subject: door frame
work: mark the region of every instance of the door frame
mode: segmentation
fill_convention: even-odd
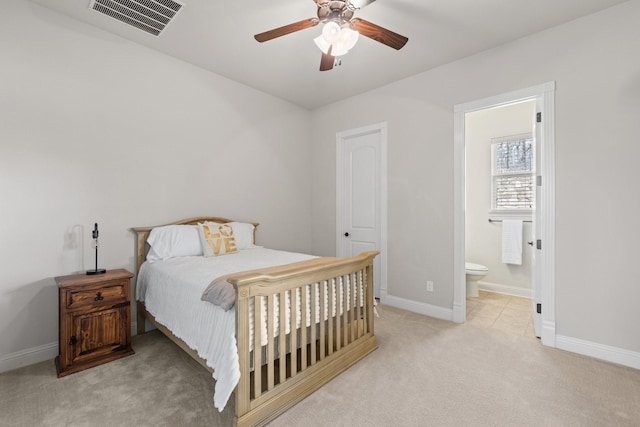
[[[379,291],[380,295],[376,295],[384,304],[387,294],[387,179],[387,122],[381,122],[374,124],[354,129],[338,132],[336,134],[336,253],[338,257],[343,256],[341,246],[341,238],[343,234],[342,225],[342,218],[345,210],[344,201],[344,171],[345,161],[342,148],[344,140],[359,135],[379,132],[381,137],[380,156],[380,181],[378,187],[378,195],[380,198],[380,218],[381,224],[379,248],[380,253],[374,262],[380,263],[380,287]]]
[[[542,249],[536,253],[535,260],[540,273],[534,278],[540,282],[534,284],[534,289],[540,289],[541,295],[533,295],[541,304],[541,341],[545,346],[556,347],[555,304],[555,105],[555,81],[457,105],[454,108],[454,264],[453,321],[459,323],[466,322],[465,230],[465,173],[465,113],[507,104],[528,99],[536,99],[536,111],[542,114],[540,126],[541,141],[535,141],[539,144],[540,160],[540,170],[535,171],[537,175],[542,177],[541,200],[536,203],[539,210],[539,220],[536,224],[536,239],[542,240]]]

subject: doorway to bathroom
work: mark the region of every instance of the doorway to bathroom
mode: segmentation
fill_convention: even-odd
[[[554,267],[554,181],[554,101],[555,83],[545,84],[459,105],[454,109],[455,140],[454,161],[455,216],[454,235],[454,321],[466,322],[467,308],[466,261],[486,266],[488,270],[480,283],[480,289],[531,299],[531,308],[535,333],[545,345],[555,346]],[[522,256],[515,264],[505,264],[501,254],[503,222],[516,218],[523,220],[521,236]],[[525,163],[516,165],[515,176],[505,176],[503,168],[496,174],[496,164],[500,163],[501,149],[519,152],[518,159]],[[526,147],[533,149],[529,160],[536,163],[528,165],[533,173],[526,179]],[[531,209],[518,209],[518,203],[525,204],[531,199]],[[505,185],[508,196],[503,195]],[[507,175],[514,174],[507,169]]]
[[[535,206],[535,112],[536,105],[535,98],[469,112],[465,116],[465,233],[466,305],[466,321],[520,335],[534,336],[532,311],[534,250],[533,246],[533,213]]]

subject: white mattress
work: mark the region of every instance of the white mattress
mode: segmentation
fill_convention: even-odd
[[[157,320],[198,353],[214,371],[213,376],[216,380],[214,395],[214,405],[219,411],[223,410],[240,377],[235,331],[235,309],[227,311],[208,302],[201,301],[201,295],[214,278],[229,274],[249,270],[287,264],[314,258],[313,256],[263,248],[253,248],[222,256],[205,258],[201,256],[176,258],[150,263],[144,262],[138,273],[136,299],[145,303],[146,308]]]

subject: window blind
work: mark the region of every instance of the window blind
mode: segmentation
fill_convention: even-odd
[[[492,210],[530,210],[534,208],[535,198],[534,175],[535,171],[534,142],[532,136],[524,137],[503,138],[492,143]]]

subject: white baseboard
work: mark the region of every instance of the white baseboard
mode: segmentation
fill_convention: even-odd
[[[556,348],[588,356],[629,367],[637,369],[640,369],[640,353],[624,349],[565,336],[557,335],[555,338]]]
[[[478,281],[478,289],[481,290],[513,296],[527,298],[531,299],[533,294],[532,289],[528,289],[509,285],[500,284],[482,281]]]
[[[452,320],[453,322],[461,324],[465,322],[466,320],[466,303],[465,301],[464,305],[458,304],[455,300],[453,303]]]
[[[555,348],[557,347],[556,340],[556,332],[555,323],[547,320],[542,320],[541,325],[541,334],[540,338],[543,345],[550,347]]]
[[[453,310],[451,309],[424,303],[414,301],[398,297],[388,295],[386,292],[381,292],[381,303],[394,307],[420,314],[444,320],[453,321]]]
[[[55,342],[5,355],[0,358],[0,373],[6,372],[11,370],[41,362],[55,358],[58,354],[58,342]]]
[[[554,343],[546,344],[557,348],[633,368],[640,369],[640,353],[615,347],[561,335],[555,335]],[[58,343],[55,342],[5,355],[0,358],[0,373],[52,359],[58,355]],[[387,305],[439,319],[453,321],[453,310],[441,307],[387,295],[386,292],[381,292],[381,303]],[[133,322],[132,327],[132,333],[135,334],[136,328]]]

